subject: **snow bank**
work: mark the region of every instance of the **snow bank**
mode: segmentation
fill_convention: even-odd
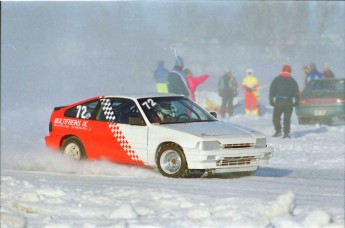
[[[254,201],[249,198],[220,198],[212,195],[205,197],[197,194],[178,191],[137,186],[116,188],[108,185],[103,186],[106,177],[100,177],[87,184],[82,178],[75,176],[73,181],[61,179],[61,176],[49,176],[39,175],[33,178],[20,176],[16,178],[5,175],[2,179],[2,188],[1,227],[121,227],[270,227],[342,227],[344,224],[334,224],[329,214],[322,210],[316,210],[302,216],[293,215],[296,205],[295,196],[291,191],[278,196],[276,200],[270,202]]]

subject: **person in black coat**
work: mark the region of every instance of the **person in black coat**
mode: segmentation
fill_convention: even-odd
[[[191,93],[188,85],[185,73],[183,71],[184,64],[182,58],[178,55],[176,59],[175,65],[168,75],[168,89],[169,93],[183,94],[187,97],[191,97]]]
[[[218,84],[218,93],[220,97],[221,95],[222,100],[220,113],[223,119],[226,115],[227,112],[230,118],[233,114],[233,98],[238,95],[236,94],[238,93],[237,82],[236,78],[232,76],[230,70],[227,70],[225,74],[219,79]]]
[[[272,137],[278,137],[282,135],[281,116],[284,115],[283,122],[283,126],[284,138],[288,138],[290,131],[290,126],[291,118],[293,110],[293,107],[298,105],[299,99],[299,90],[298,85],[294,78],[291,77],[291,67],[288,65],[284,65],[281,74],[274,79],[270,85],[269,96],[270,105],[274,106],[273,113],[273,124],[275,129],[275,133]]]

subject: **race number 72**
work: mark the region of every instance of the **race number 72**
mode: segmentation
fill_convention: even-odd
[[[87,108],[88,107],[79,105],[76,107],[78,110],[76,117],[77,118],[81,118],[85,119],[86,117]]]
[[[151,109],[152,106],[153,108],[156,104],[152,99],[148,99],[148,100],[142,103],[142,106],[146,106],[148,108],[146,109]]]

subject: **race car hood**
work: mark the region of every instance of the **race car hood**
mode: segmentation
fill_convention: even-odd
[[[214,121],[210,122],[202,122],[175,124],[171,124],[161,125],[161,127],[162,127],[191,134],[197,136],[202,137],[209,136],[218,137],[236,135],[236,137],[253,136],[254,136],[255,131],[250,129],[244,128],[244,127],[232,124],[219,121]]]

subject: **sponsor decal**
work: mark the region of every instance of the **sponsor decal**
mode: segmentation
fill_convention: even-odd
[[[86,130],[88,127],[88,121],[86,120],[80,120],[65,118],[55,118],[54,121],[54,126],[57,127],[69,128],[76,129]]]

